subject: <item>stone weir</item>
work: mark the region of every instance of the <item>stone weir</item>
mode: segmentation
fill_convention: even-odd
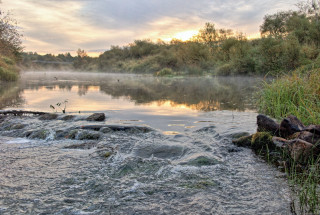
[[[306,169],[319,158],[320,152],[320,125],[313,125],[305,126],[297,117],[290,115],[282,120],[280,124],[279,124],[267,116],[261,114],[257,116],[257,133],[250,135],[241,137],[233,140],[234,144],[241,147],[248,147],[258,154],[275,164],[281,168],[287,168],[294,164],[301,170]]]

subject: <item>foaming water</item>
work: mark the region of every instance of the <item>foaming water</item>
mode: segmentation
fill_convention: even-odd
[[[217,78],[211,77],[189,78],[157,78],[149,76],[99,74],[93,73],[44,73],[30,72],[22,74],[20,83],[0,89],[3,108],[43,111],[50,111],[50,104],[61,111],[55,104],[68,99],[66,111],[74,116],[72,120],[64,120],[61,113],[56,120],[41,120],[35,116],[6,116],[0,118],[0,214],[154,214],[290,214],[290,190],[283,174],[263,161],[248,149],[236,147],[231,142],[232,135],[241,132],[253,133],[256,129],[256,113],[252,104],[252,93],[256,88],[259,79],[249,78]],[[107,117],[106,122],[89,122],[85,120],[88,115],[95,112],[104,112]],[[95,126],[100,129],[89,129]]]
[[[290,214],[290,192],[282,173],[261,160],[248,149],[238,148],[231,143],[230,135],[236,132],[254,130],[255,113],[215,112],[212,116],[215,122],[207,126],[199,126],[195,129],[189,129],[174,135],[164,135],[160,128],[146,133],[141,130],[127,130],[104,133],[96,131],[89,131],[100,135],[98,140],[61,138],[57,134],[62,130],[84,132],[78,125],[85,125],[89,123],[83,120],[67,122],[62,120],[41,121],[34,117],[6,117],[2,125],[25,123],[26,127],[19,130],[2,127],[0,133],[7,138],[1,138],[0,151],[0,177],[1,193],[0,206],[2,214],[162,214]],[[38,134],[38,129],[47,129],[52,131],[46,135],[54,138],[33,139],[21,138],[26,132],[34,131]],[[234,119],[226,120],[226,114],[233,115],[243,123],[235,123]],[[108,126],[108,121],[89,124]],[[231,125],[230,131],[225,129]]]

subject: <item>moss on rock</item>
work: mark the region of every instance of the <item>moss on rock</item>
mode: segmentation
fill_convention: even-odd
[[[256,151],[266,150],[270,150],[275,148],[273,143],[272,138],[273,136],[268,132],[258,132],[252,135],[251,144],[252,149]]]

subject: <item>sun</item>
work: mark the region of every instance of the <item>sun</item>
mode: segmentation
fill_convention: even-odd
[[[179,32],[175,34],[174,34],[172,38],[177,39],[182,41],[186,41],[191,39],[194,36],[198,34],[198,31],[194,30],[190,30],[188,31]]]

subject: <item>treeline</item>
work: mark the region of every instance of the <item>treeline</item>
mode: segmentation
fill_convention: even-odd
[[[22,44],[21,40],[21,36],[18,31],[14,20],[7,14],[0,10],[0,80],[8,81],[12,81],[17,80],[19,68],[16,65],[17,62],[21,60]]]
[[[57,64],[33,63],[39,61],[71,62],[68,68],[78,70],[112,72],[147,73],[159,75],[190,75],[213,74],[222,75],[245,74],[263,74],[270,73],[275,75],[279,73],[294,70],[299,67],[304,66],[308,68],[320,68],[320,20],[311,6],[306,5],[302,5],[298,11],[287,11],[265,16],[263,24],[260,26],[261,38],[252,40],[248,40],[244,34],[240,33],[236,33],[229,29],[217,29],[213,23],[206,23],[203,29],[200,29],[198,34],[188,41],[181,41],[174,39],[168,43],[162,41],[154,42],[150,40],[137,40],[127,46],[121,47],[117,46],[113,46],[107,51],[95,58],[89,57],[84,50],[79,49],[77,57],[72,57],[69,53],[56,56],[50,55],[41,56],[34,53],[25,53],[23,59],[23,65],[28,68],[37,67],[59,68],[66,65],[62,64]]]

